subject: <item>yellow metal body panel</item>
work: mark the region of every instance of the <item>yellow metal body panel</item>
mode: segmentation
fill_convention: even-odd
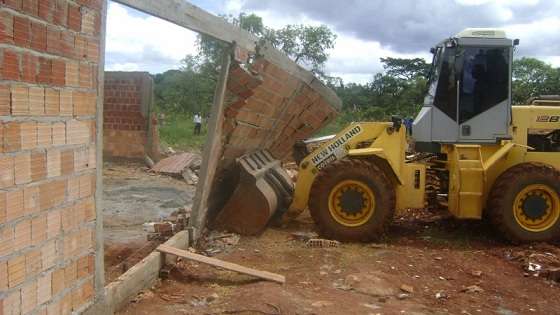
[[[555,130],[560,129],[560,107],[554,106],[514,106],[512,110],[511,140],[503,141],[499,144],[483,145],[473,145],[447,144],[442,146],[442,152],[448,155],[447,166],[450,177],[448,203],[449,211],[458,218],[469,219],[480,219],[491,189],[498,176],[510,168],[518,164],[528,162],[538,162],[548,164],[560,170],[560,152],[532,152],[527,145],[527,136],[530,130]]]
[[[466,144],[443,144],[441,152],[447,154],[446,168],[449,172],[449,189],[448,206],[451,213],[458,218],[469,219],[480,219],[492,186],[499,175],[508,169],[520,163],[529,162],[541,162],[560,169],[560,152],[531,152],[527,145],[527,136],[530,130],[553,130],[560,129],[560,106],[514,106],[512,110],[511,140],[505,140],[497,144],[472,145]],[[375,157],[386,162],[386,167],[380,166],[394,182],[397,198],[397,211],[409,208],[423,208],[425,199],[425,183],[426,165],[418,163],[406,163],[405,154],[407,144],[405,127],[395,130],[392,123],[380,122],[353,123],[339,133],[334,139],[325,143],[303,160],[300,167],[293,200],[287,214],[290,218],[300,214],[307,206],[310,190],[317,174],[323,168],[330,163],[348,156],[355,158]]]
[[[303,160],[300,165],[293,201],[287,212],[287,217],[295,217],[307,208],[307,204],[309,200],[309,194],[315,178],[321,169],[333,162],[349,156],[357,158],[377,157],[387,165],[379,165],[393,181],[396,186],[398,205],[403,208],[422,207],[424,203],[424,182],[425,166],[418,164],[405,164],[405,151],[407,146],[406,131],[404,127],[397,129],[393,128],[393,124],[386,122],[366,122],[364,123],[354,123],[343,130],[333,139],[323,144]],[[415,186],[414,175],[418,170],[420,184]]]

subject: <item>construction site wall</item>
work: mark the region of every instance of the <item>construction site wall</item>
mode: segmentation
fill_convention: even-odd
[[[143,158],[150,150],[151,139],[149,136],[150,128],[150,110],[152,102],[153,88],[153,81],[148,72],[105,72],[104,111],[104,135],[103,144],[105,157]]]
[[[96,112],[98,97],[98,65],[100,60],[102,8],[103,0],[0,0],[0,314],[62,314],[79,313],[94,301],[96,203],[94,197],[96,184]]]

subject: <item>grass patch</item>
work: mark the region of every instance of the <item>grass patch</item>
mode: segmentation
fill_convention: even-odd
[[[167,114],[165,120],[161,122],[159,127],[160,139],[165,146],[171,146],[174,150],[185,151],[194,151],[201,152],[205,143],[207,134],[207,123],[204,119],[202,126],[200,135],[194,135],[194,124],[192,115],[182,114]]]

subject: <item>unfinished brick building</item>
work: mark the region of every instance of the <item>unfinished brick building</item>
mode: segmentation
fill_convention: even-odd
[[[96,207],[94,198],[96,183],[96,106],[98,99],[98,66],[101,54],[101,36],[102,0],[2,0],[0,8],[0,113],[1,117],[0,158],[0,314],[25,314],[36,312],[51,314],[68,314],[73,311],[80,312],[94,301],[94,288]]]
[[[105,72],[104,89],[104,128],[103,149],[104,157],[143,158],[147,154],[153,158],[158,153],[152,154],[152,133],[157,139],[157,127],[152,130],[150,117],[153,94],[153,81],[148,72]]]

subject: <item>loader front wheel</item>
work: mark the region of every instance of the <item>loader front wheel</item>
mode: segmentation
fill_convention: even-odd
[[[332,163],[320,172],[313,184],[310,194],[309,207],[311,215],[323,236],[330,239],[335,239],[343,241],[368,241],[376,239],[384,233],[393,216],[395,205],[395,192],[391,182],[381,169],[372,162],[360,159],[345,159]]]
[[[538,163],[524,163],[513,167],[502,174],[495,182],[489,198],[488,209],[492,222],[499,228],[506,238],[514,242],[534,242],[560,239],[560,172],[551,166]]]

